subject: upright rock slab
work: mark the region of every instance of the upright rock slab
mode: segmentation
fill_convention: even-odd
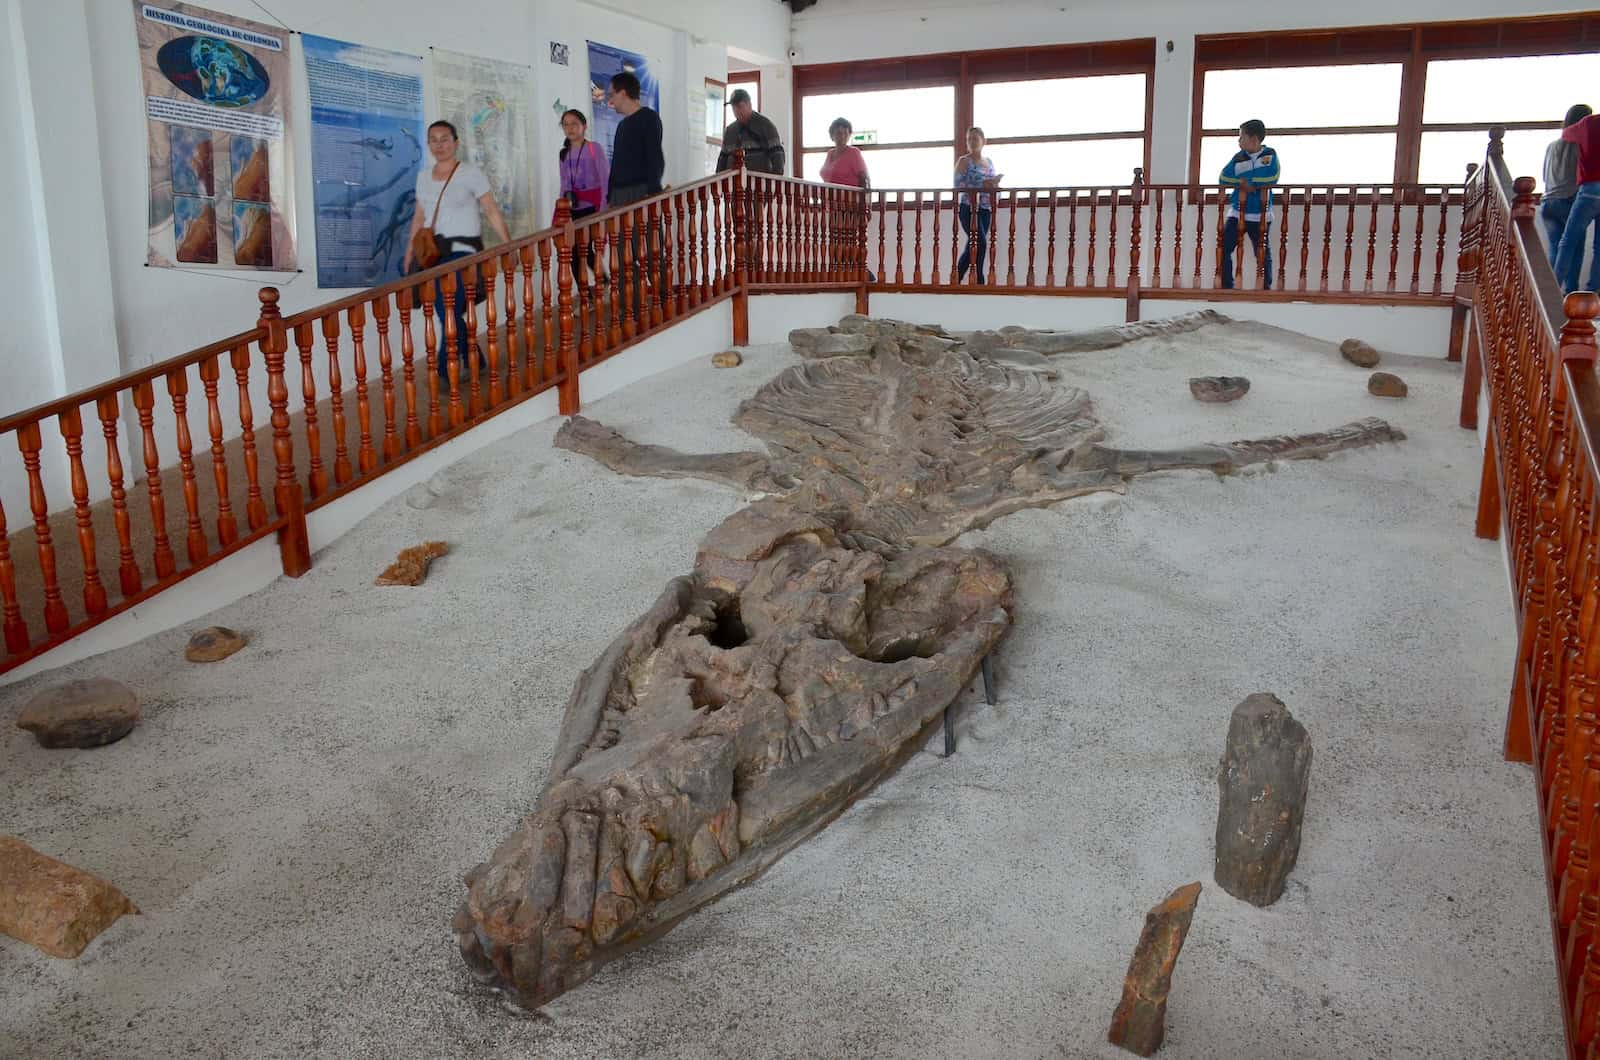
[[[18,715],[16,725],[31,732],[39,744],[47,748],[89,748],[113,743],[127,735],[138,721],[140,714],[137,698],[132,690],[120,682],[105,678],[72,680],[45,690],[32,698]]]
[[[1219,777],[1220,801],[1215,843],[1215,882],[1233,896],[1265,908],[1280,897],[1298,854],[1312,755],[1310,736],[1279,699],[1269,693],[1257,693],[1244,700],[1233,711]]]
[[[1177,889],[1147,914],[1143,930],[1129,966],[1121,999],[1113,1015],[1107,1040],[1137,1055],[1149,1057],[1158,1049],[1164,1040],[1164,1019],[1173,970],[1185,940],[1202,887],[1198,881]]]
[[[52,957],[75,959],[95,937],[122,915],[139,913],[137,908],[117,888],[93,875],[46,856],[14,837],[0,835],[0,931],[34,946]]]

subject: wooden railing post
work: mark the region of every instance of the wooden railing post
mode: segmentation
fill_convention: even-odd
[[[562,377],[558,387],[558,410],[561,415],[575,415],[580,409],[580,395],[579,370],[571,288],[574,280],[573,267],[573,250],[574,234],[568,201],[564,198],[558,203],[556,220],[560,230],[557,236],[557,288],[559,345],[558,356]],[[638,283],[636,271],[635,290]]]
[[[1134,167],[1131,191],[1132,219],[1128,278],[1126,294],[1126,321],[1133,322],[1140,318],[1140,278],[1142,223],[1142,211],[1144,200],[1144,171],[1142,167]]]
[[[749,237],[748,225],[754,222],[748,214],[745,199],[746,182],[744,152],[740,148],[734,152],[732,175],[732,217],[734,260],[734,286],[732,316],[733,345],[746,345],[749,341],[748,297]]]
[[[854,222],[850,233],[853,247],[850,263],[853,278],[858,284],[856,295],[856,312],[861,315],[869,315],[869,293],[867,282],[871,219],[871,193],[865,189],[850,192],[846,203]],[[882,231],[880,226],[880,257]]]
[[[277,514],[287,522],[278,532],[281,562],[284,575],[297,578],[311,569],[311,558],[302,490],[295,471],[293,443],[289,431],[290,419],[287,408],[289,395],[285,374],[285,354],[288,346],[287,335],[278,306],[279,293],[275,287],[262,287],[259,293],[261,309],[258,325],[265,333],[260,343],[268,375],[268,392],[276,469],[274,497]]]

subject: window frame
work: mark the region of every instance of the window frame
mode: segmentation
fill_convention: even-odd
[[[1214,183],[1199,172],[1202,142],[1208,136],[1237,135],[1237,128],[1217,129],[1202,127],[1205,77],[1209,71],[1400,63],[1402,67],[1397,121],[1394,125],[1368,126],[1285,127],[1270,132],[1285,135],[1394,132],[1396,139],[1394,169],[1388,178],[1358,184],[1417,184],[1422,136],[1425,132],[1484,131],[1494,124],[1510,129],[1560,129],[1559,118],[1547,121],[1423,123],[1423,102],[1429,62],[1433,60],[1504,58],[1600,52],[1600,15],[1587,13],[1510,19],[1415,23],[1245,34],[1202,35],[1196,38],[1189,136],[1189,183],[1193,186]]]
[[[793,73],[793,126],[796,141],[791,152],[793,176],[802,178],[805,156],[823,149],[808,149],[804,142],[804,99],[809,96],[857,91],[950,87],[955,90],[950,138],[928,141],[861,146],[862,152],[910,148],[949,148],[952,168],[963,149],[965,130],[973,125],[975,85],[1139,73],[1145,77],[1143,130],[993,138],[987,144],[994,147],[1026,143],[1140,139],[1144,172],[1149,172],[1152,141],[1156,44],[1154,37],[1120,41],[947,53],[825,64],[795,66]]]

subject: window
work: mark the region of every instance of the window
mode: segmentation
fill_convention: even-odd
[[[986,151],[1003,177],[1003,186],[1015,188],[1072,185],[1126,185],[1132,182],[1134,168],[1144,166],[1144,133],[1148,77],[1143,74],[1034,79],[976,84],[973,89],[973,124],[983,129],[988,141]]]
[[[1584,87],[1600,81],[1600,53],[1438,60],[1428,62],[1422,120],[1419,179],[1423,184],[1462,180],[1465,161],[1481,161],[1486,141],[1484,130],[1497,123],[1507,127],[1503,155],[1512,176],[1531,175],[1542,182],[1544,148],[1558,136],[1562,118],[1569,106],[1588,98]]]
[[[1238,148],[1238,126],[1248,119],[1261,119],[1268,128],[1268,143],[1281,152],[1285,184],[1343,184],[1392,181],[1399,127],[1401,63],[1213,70],[1204,75],[1199,182],[1212,183]]]
[[[721,149],[725,124],[723,120],[728,92],[726,83],[712,78],[705,78],[704,119],[705,147],[704,174],[709,175],[714,173]]]
[[[1482,162],[1490,125],[1505,125],[1506,162],[1514,175],[1541,175],[1544,146],[1553,138],[1565,111],[1600,74],[1600,16],[1584,15],[1199,37],[1196,42],[1194,123],[1201,131],[1191,144],[1191,181],[1210,184],[1236,146],[1237,124],[1254,116],[1269,127],[1269,141],[1282,149],[1285,184],[1461,183],[1467,162]]]
[[[826,152],[833,145],[827,129],[839,117],[847,118],[864,153],[874,188],[929,188],[949,186],[955,154],[953,148],[954,85],[921,88],[876,90],[806,96],[802,119],[803,176],[818,181]]]
[[[827,127],[841,115],[852,123],[855,144],[864,151],[874,188],[950,188],[956,159],[965,149],[965,127],[976,124],[986,132],[989,153],[1008,188],[1074,185],[1127,186],[1135,168],[1149,164],[1148,109],[1156,41],[1142,40],[956,53],[795,68],[796,123],[800,130],[797,171],[814,180],[831,145]]]

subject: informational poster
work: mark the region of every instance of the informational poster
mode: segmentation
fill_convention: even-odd
[[[634,74],[641,84],[640,103],[660,113],[659,83],[646,58],[636,53],[589,41],[589,75],[593,116],[590,138],[601,144],[610,159],[616,128],[623,116],[610,107],[611,79],[615,74],[626,71]]]
[[[302,36],[309,90],[319,287],[364,287],[399,279],[415,212],[415,179],[426,156],[423,114],[422,58],[309,35]]]
[[[134,7],[147,119],[149,214],[147,264],[163,267],[294,270],[296,261],[288,121],[291,115],[288,34],[282,29],[179,3],[136,3]]]
[[[432,51],[438,115],[456,126],[462,143],[457,157],[482,168],[514,238],[537,230],[534,203],[534,179],[531,143],[533,91],[530,67],[438,49]],[[551,123],[548,135],[560,137],[559,127]],[[495,237],[485,228],[486,246]]]

